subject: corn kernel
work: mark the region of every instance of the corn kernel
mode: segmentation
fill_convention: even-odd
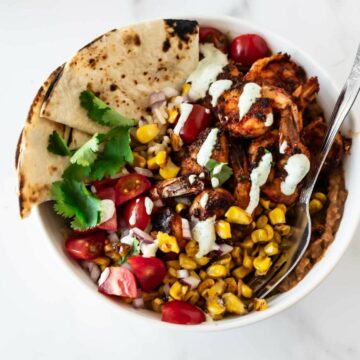
[[[253,258],[247,254],[246,250],[243,258],[243,266],[247,268],[252,270],[253,268]]]
[[[199,276],[201,280],[205,280],[207,278],[207,274],[205,270],[200,270],[199,272]]]
[[[265,299],[261,299],[255,298],[253,302],[254,304],[254,309],[257,311],[262,311],[267,309],[267,303]]]
[[[160,168],[159,173],[164,179],[171,179],[176,177],[180,170],[180,167],[176,166],[169,158],[166,164],[163,168]]]
[[[253,294],[253,289],[252,291],[251,287],[244,283],[242,283],[240,287],[241,291],[241,295],[246,298],[251,298]]]
[[[243,241],[242,246],[245,249],[249,249],[253,248],[254,244],[254,241],[250,238],[252,237],[248,237]]]
[[[174,152],[177,152],[181,150],[182,148],[183,142],[179,135],[175,134],[176,133],[171,133],[170,136],[170,140],[171,146]]]
[[[107,257],[99,257],[93,260],[97,265],[99,265],[102,271],[110,264],[110,259]]]
[[[222,297],[227,312],[239,315],[243,315],[247,312],[244,304],[237,296],[232,293],[225,293]]]
[[[166,253],[170,252],[179,253],[180,251],[176,238],[160,231],[159,231],[157,235],[158,245],[159,248],[162,252]]]
[[[238,280],[242,279],[251,272],[251,270],[243,266],[242,266],[235,269],[234,269],[232,273],[234,277]]]
[[[268,237],[267,233],[265,229],[257,229],[251,233],[251,238],[254,243],[265,241],[269,240],[268,239]]]
[[[269,241],[273,239],[274,235],[274,231],[272,226],[268,224],[267,223],[264,227],[265,232],[266,230],[267,236],[267,241]]]
[[[206,306],[208,311],[211,316],[219,316],[223,314],[226,310],[225,306],[222,303],[219,298],[210,298],[209,300],[208,298],[207,304]]]
[[[262,198],[260,198],[260,203],[263,208],[267,210],[271,209],[270,208],[270,200],[266,200]]]
[[[287,210],[287,208],[285,204],[280,204],[282,203],[278,204],[277,203],[276,208],[278,208],[282,210],[283,210],[284,214],[286,214]]]
[[[313,200],[314,199],[320,200],[319,201],[323,204],[325,204],[327,201],[327,197],[324,193],[320,192],[317,192],[312,195]]]
[[[158,297],[158,292],[156,291],[150,292],[146,292],[142,291],[141,295],[143,299],[145,302],[154,300],[154,299]]]
[[[175,108],[171,108],[169,109],[168,110],[168,120],[167,118],[168,123],[172,124],[175,123],[178,117],[179,113],[177,109]]]
[[[147,124],[139,127],[136,132],[136,136],[139,142],[143,144],[149,143],[151,141],[159,134],[160,130],[157,124]]]
[[[177,300],[182,300],[184,296],[187,292],[188,290],[188,286],[184,285],[183,285],[178,281],[176,281],[171,287],[169,291],[170,296],[174,299]]]
[[[273,225],[282,224],[286,222],[285,215],[284,211],[283,210],[279,208],[274,208],[276,209],[271,210],[268,215],[270,220]]]
[[[211,287],[215,284],[215,281],[213,279],[207,278],[208,279],[204,279],[199,285],[197,289],[200,294],[201,294],[207,289]]]
[[[182,204],[183,203],[178,203],[175,208],[176,212],[179,214],[185,209],[186,209],[186,205]]]
[[[197,267],[197,263],[187,255],[182,253],[179,256],[179,262],[181,267],[188,270],[195,270]]]
[[[135,167],[139,167],[144,168],[146,165],[146,159],[138,153],[137,152],[133,152],[134,159],[134,163],[133,163]]]
[[[156,298],[152,300],[152,307],[153,311],[160,313],[161,313],[162,309],[162,304],[163,306],[164,302],[163,300],[159,298]]]
[[[259,229],[264,228],[267,223],[268,223],[268,219],[266,215],[262,215],[257,219],[256,223],[256,227]]]
[[[198,243],[194,240],[190,240],[186,245],[185,247],[185,251],[188,256],[194,257],[197,253],[199,249],[199,247]]]
[[[309,210],[312,215],[322,210],[323,206],[322,202],[317,199],[312,199],[309,204]]]
[[[291,227],[288,225],[283,224],[276,226],[276,229],[279,234],[283,236],[285,236],[289,235],[291,231]]]
[[[225,215],[227,219],[230,223],[234,223],[242,225],[247,225],[251,224],[252,220],[251,216],[244,210],[237,206],[231,206],[227,211]]]
[[[200,297],[199,292],[195,290],[188,291],[185,295],[183,300],[190,303],[191,304],[195,306],[198,301]]]
[[[230,223],[224,220],[219,220],[215,225],[215,229],[218,236],[223,239],[228,239],[232,237]]]
[[[231,277],[224,279],[226,286],[226,292],[230,292],[235,294],[237,290],[237,284],[235,279]]]
[[[279,245],[275,242],[270,242],[264,247],[264,251],[266,255],[271,256],[273,256],[279,253]]]
[[[257,275],[264,275],[269,269],[272,263],[270,257],[265,257],[259,256],[254,259],[253,264],[255,268],[257,271]]]
[[[167,161],[167,154],[165,150],[162,150],[158,152],[157,155],[151,158],[147,161],[147,165],[150,170],[152,170],[156,169],[160,167],[164,167],[166,165]]]
[[[222,295],[225,291],[226,287],[226,283],[222,280],[218,280],[213,286],[209,288],[209,290],[207,294],[208,297],[214,297]]]
[[[216,264],[209,266],[207,269],[207,273],[209,277],[214,278],[218,278],[225,277],[227,273],[226,267],[223,265]]]
[[[188,93],[191,87],[191,84],[189,83],[185,83],[182,87],[182,96],[186,96]]]
[[[196,263],[200,266],[204,266],[208,264],[210,260],[210,259],[211,258],[207,257],[204,256],[199,258],[195,257],[194,259]]]
[[[168,270],[169,275],[173,277],[176,277],[177,279],[177,270],[175,268],[169,267]]]
[[[281,243],[281,234],[280,236],[279,232],[275,231],[274,234],[273,242],[274,241],[278,243]]]
[[[180,270],[181,268],[178,260],[170,260],[166,262],[167,267],[171,267],[177,269],[175,270]]]

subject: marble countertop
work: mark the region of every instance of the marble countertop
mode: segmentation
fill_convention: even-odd
[[[116,324],[116,332],[110,317],[104,316],[104,322],[93,324],[92,317],[95,307],[90,303],[77,308],[76,303],[84,303],[77,284],[67,278],[65,268],[45,239],[36,237],[40,226],[29,219],[21,223],[18,218],[13,159],[15,144],[23,124],[28,105],[39,85],[49,72],[90,39],[110,29],[145,18],[170,17],[175,14],[229,15],[246,18],[286,37],[308,53],[328,70],[340,86],[349,71],[360,36],[360,2],[356,0],[304,0],[300,1],[278,0],[229,0],[223,1],[195,0],[139,0],[89,1],[1,0],[0,5],[0,34],[1,52],[0,65],[1,143],[0,162],[1,166],[0,189],[0,356],[5,359],[97,359],[114,356],[125,359],[217,359],[221,358],[272,359],[360,359],[360,289],[359,284],[360,264],[360,242],[355,238],[337,267],[319,287],[298,304],[280,314],[260,323],[240,329],[219,333],[193,333],[165,332],[159,327],[149,328],[135,321]],[[54,266],[60,268],[55,272],[51,271]]]

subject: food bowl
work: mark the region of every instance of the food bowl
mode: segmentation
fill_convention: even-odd
[[[157,324],[169,328],[204,331],[229,329],[243,326],[263,320],[286,309],[301,299],[319,285],[335,266],[338,262],[348,246],[358,225],[360,210],[360,188],[357,184],[357,179],[360,174],[360,161],[356,161],[356,154],[360,152],[360,139],[351,135],[355,132],[355,121],[353,117],[349,117],[342,128],[344,135],[353,137],[352,156],[346,158],[344,164],[346,187],[349,192],[344,211],[343,217],[334,242],[329,248],[322,260],[317,263],[306,277],[290,291],[276,296],[270,300],[268,310],[261,312],[254,312],[244,316],[226,318],[217,322],[211,321],[196,325],[189,325],[185,326],[161,322],[158,314],[145,310],[136,310],[124,303],[113,300],[98,293],[97,288],[80,266],[66,255],[63,248],[63,234],[60,230],[63,226],[63,220],[53,212],[49,203],[39,206],[37,214],[44,227],[44,236],[48,237],[56,251],[60,261],[64,263],[69,281],[73,278],[79,282],[80,290],[84,290],[84,298],[87,302],[92,301],[96,302],[98,307],[97,313],[101,314],[101,309],[106,306],[112,307],[114,322],[119,317],[129,316],[130,320],[136,316],[141,318],[149,324],[153,325]],[[320,86],[320,92],[318,96],[318,100],[323,109],[328,120],[340,90],[334,83],[331,78],[322,67],[294,45],[281,37],[244,20],[230,17],[203,17],[185,16],[181,18],[197,19],[201,25],[215,27],[231,36],[243,33],[258,33],[266,39],[273,52],[288,52],[294,60],[303,66],[308,74],[319,78]]]

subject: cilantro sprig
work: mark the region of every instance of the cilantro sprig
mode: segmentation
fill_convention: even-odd
[[[231,177],[233,173],[232,170],[227,164],[216,161],[216,160],[211,159],[206,163],[205,167],[208,171],[209,170],[213,186],[214,187],[218,187],[222,185],[224,183]]]
[[[85,167],[90,165],[94,162],[97,157],[97,153],[99,150],[99,136],[100,135],[96,134],[95,135],[78,149],[72,156],[70,160],[71,164],[76,164]]]
[[[120,265],[126,263],[128,259],[130,256],[139,255],[140,253],[140,241],[135,238],[133,238],[133,241],[131,251],[125,256],[121,258],[117,261],[117,264]]]
[[[57,155],[66,156],[70,156],[71,152],[64,138],[55,130],[49,136],[47,149],[48,151]]]

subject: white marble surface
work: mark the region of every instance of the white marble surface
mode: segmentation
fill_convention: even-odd
[[[360,2],[356,0],[304,0],[300,1],[232,0],[180,0],[84,1],[0,0],[0,124],[1,130],[0,175],[0,358],[5,359],[96,359],[113,356],[125,359],[216,359],[223,358],[266,359],[360,359],[359,335],[360,331],[360,242],[355,239],[334,271],[316,290],[290,309],[264,322],[240,329],[221,333],[189,333],[165,332],[160,328],[149,328],[136,321],[114,324],[104,308],[104,321],[94,323],[95,304],[85,302],[77,284],[68,278],[64,266],[51,249],[44,237],[39,236],[39,226],[30,219],[23,222],[18,221],[13,159],[15,144],[30,102],[40,83],[52,69],[70,56],[77,48],[108,29],[145,18],[186,14],[228,15],[241,16],[281,34],[304,49],[327,69],[340,84],[349,70],[356,46],[360,39]],[[76,303],[87,304],[77,308]]]

